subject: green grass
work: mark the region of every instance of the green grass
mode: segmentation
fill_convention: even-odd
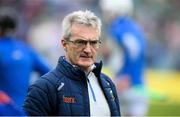
[[[178,104],[150,104],[149,113],[148,111],[148,116],[180,116],[180,103]]]
[[[162,71],[152,70],[148,70],[146,74],[147,76],[147,80],[148,88],[150,92],[150,106],[148,114],[148,116],[180,116],[180,78],[180,72],[170,71]]]

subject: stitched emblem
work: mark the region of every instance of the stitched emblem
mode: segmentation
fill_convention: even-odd
[[[63,96],[63,102],[68,103],[75,103],[75,98],[73,97],[67,97]]]

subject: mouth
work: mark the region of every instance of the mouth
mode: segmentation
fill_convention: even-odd
[[[92,56],[82,55],[80,55],[81,58],[90,59],[92,58]]]

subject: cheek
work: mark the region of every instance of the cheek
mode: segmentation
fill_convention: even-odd
[[[94,57],[96,57],[98,52],[99,51],[96,50],[92,51]]]
[[[81,52],[81,51],[75,48],[71,48],[73,49],[70,49],[70,55],[75,59],[77,59],[79,56]]]

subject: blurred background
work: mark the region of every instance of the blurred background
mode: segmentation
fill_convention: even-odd
[[[180,13],[179,15],[180,7],[180,0],[134,0],[134,7],[132,17],[136,20],[143,30],[147,44],[146,57],[146,64],[145,77],[149,94],[150,102],[150,107],[148,111],[148,116],[176,116],[180,115],[180,45]],[[104,15],[111,15],[109,14],[103,14],[100,8],[99,0],[0,0],[0,9],[6,7],[10,7],[11,11],[17,14],[17,19],[19,20],[18,29],[16,33],[16,37],[17,37],[33,47],[34,49],[47,59],[52,66],[55,66],[58,58],[61,55],[63,55],[63,51],[60,45],[61,33],[61,22],[63,17],[67,14],[75,10],[83,10],[87,9],[91,10],[97,14],[103,21],[102,39],[108,40],[109,35],[106,33],[108,24],[105,19]],[[119,61],[119,64],[111,64],[106,66],[112,70],[116,70],[116,68],[121,66],[122,57],[118,59],[114,55],[113,61]],[[103,43],[102,46],[110,46],[107,48],[110,48],[112,53],[116,53],[117,49],[114,43]],[[101,53],[97,59],[102,59],[107,62],[106,57],[104,57]],[[114,71],[104,71],[113,76]],[[104,49],[99,52],[104,54]]]

